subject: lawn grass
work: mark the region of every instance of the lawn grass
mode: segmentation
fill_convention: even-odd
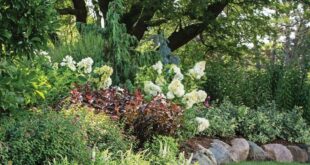
[[[310,163],[288,163],[272,162],[270,161],[266,162],[268,161],[256,162],[250,161],[252,162],[248,162],[232,163],[228,165],[305,165]]]

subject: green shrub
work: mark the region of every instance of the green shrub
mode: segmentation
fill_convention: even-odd
[[[309,126],[305,120],[302,116],[303,113],[301,108],[296,107],[290,111],[286,113],[284,113],[282,122],[283,128],[280,135],[281,138],[293,142],[304,143],[309,144],[310,142],[310,130]]]
[[[0,101],[0,112],[7,112],[17,110],[23,110],[30,106],[50,105],[61,99],[65,96],[69,95],[69,92],[73,85],[73,83],[84,83],[86,80],[85,76],[64,67],[58,68],[53,65],[46,56],[42,56],[40,55],[32,60],[28,60],[24,58],[17,58],[14,60],[0,60],[0,74],[1,78],[0,81],[0,97],[2,98]]]
[[[160,136],[155,136],[147,142],[144,146],[145,149],[149,149],[147,150],[152,153],[152,155],[158,156],[175,157],[176,157],[179,151],[178,146],[179,148],[177,141],[172,137],[167,136],[163,136],[159,135]],[[169,150],[170,151],[166,153],[171,155],[160,155],[162,151],[163,150],[166,148],[163,147],[167,147],[166,149]]]
[[[276,139],[280,134],[282,129],[286,129],[282,127],[283,114],[277,111],[275,104],[274,103],[269,105],[260,107],[259,106],[257,110],[250,110],[246,112],[242,121],[239,126],[239,132],[243,134],[243,136],[247,138],[252,141],[264,143],[269,142]]]
[[[73,57],[75,61],[79,61],[83,59],[83,58],[90,57],[94,60],[96,66],[102,64],[104,55],[103,48],[104,42],[102,34],[102,29],[97,28],[88,30],[90,29],[86,27],[84,27],[83,26],[81,35],[79,37],[78,36],[76,41],[67,41],[67,40],[62,42],[58,45],[53,48],[50,49],[49,52],[50,55],[55,62],[61,62],[65,56],[69,55]]]
[[[243,105],[255,109],[266,104],[269,102],[274,100],[279,110],[284,111],[289,111],[295,107],[293,106],[300,106],[305,110],[303,117],[308,118],[310,109],[310,87],[304,69],[298,66],[286,66],[279,64],[272,64],[274,65],[267,64],[265,68],[257,69],[253,69],[241,65],[233,61],[226,61],[216,60],[214,61],[210,60],[206,65],[206,74],[207,80],[205,86],[206,90],[213,100],[218,100],[221,102],[227,97],[234,105]]]
[[[41,102],[45,99],[45,96],[50,88],[50,85],[48,81],[48,78],[43,70],[37,65],[38,63],[33,61],[29,61],[22,58],[17,60],[12,61],[6,60],[0,60],[0,94],[1,99],[0,102],[0,111],[9,111],[13,110],[22,109],[29,105],[33,105],[37,104]]]
[[[179,153],[179,146],[176,139],[166,136],[155,136],[155,137],[146,143],[144,147],[148,153],[149,153],[147,158],[152,163],[150,164],[161,165],[168,165],[172,164],[187,165],[191,164],[191,159],[192,158],[188,159],[185,158],[183,153]]]
[[[209,120],[211,126],[203,132],[201,133],[208,136],[217,137],[225,137],[242,136],[252,141],[257,142],[263,143],[270,142],[276,139],[282,139],[287,140],[293,142],[300,142],[305,143],[309,142],[309,135],[310,131],[309,126],[302,116],[302,110],[299,108],[295,108],[287,112],[281,112],[278,108],[275,102],[269,103],[265,105],[261,106],[256,109],[251,109],[245,106],[234,106],[230,101],[224,101],[221,105],[210,108],[201,112],[205,114],[205,118]]]
[[[233,105],[232,103],[228,101],[224,101],[219,107],[213,107],[206,110],[204,110],[205,115],[204,117],[209,120],[211,126],[202,133],[209,136],[232,137],[236,134],[236,130],[238,126],[237,115],[236,113],[238,109],[238,107]]]
[[[37,0],[26,0],[22,1],[16,0],[0,0],[0,23],[0,57],[4,57],[6,55],[25,55],[29,56],[33,55],[33,51],[41,48],[45,46],[48,38],[48,34],[55,31],[56,19],[57,14],[55,10],[53,5],[53,1]]]
[[[105,150],[101,152],[93,152],[93,157],[92,161],[84,162],[83,163],[83,164],[102,165],[149,165],[151,164],[150,161],[146,160],[146,156],[144,151],[136,153],[135,153],[131,150],[123,151],[125,152],[120,152],[121,157],[117,159],[116,160],[113,156],[114,153],[113,152],[109,152],[109,150]],[[75,161],[70,161],[65,157],[60,160],[54,160],[48,163],[51,165],[77,165],[79,164]]]
[[[0,162],[4,164],[10,160],[15,164],[39,164],[46,163],[54,159],[59,159],[65,156],[70,160],[76,160],[80,162],[84,162],[88,160],[89,157],[87,151],[87,147],[84,133],[80,129],[81,125],[78,123],[73,123],[74,119],[73,117],[68,117],[66,118],[54,112],[48,113],[34,113],[20,112],[9,117],[3,117],[1,120],[1,125],[6,129],[1,129],[2,143],[6,144],[8,150],[1,150],[0,157],[1,158]]]
[[[184,140],[190,139],[190,138],[195,136],[197,132],[197,123],[195,120],[196,117],[199,116],[204,115],[204,112],[202,111],[206,110],[202,107],[200,107],[194,106],[194,107],[185,111],[184,112],[182,118],[181,126],[177,133],[179,139]],[[201,110],[202,109],[204,110]]]
[[[115,122],[111,121],[111,119],[103,113],[96,114],[88,108],[84,107],[79,107],[71,107],[71,109],[62,111],[66,116],[70,116],[77,117],[78,121],[81,125],[81,131],[84,131],[87,136],[87,143],[88,147],[97,149],[101,151],[109,149],[110,152],[114,153],[113,157],[114,156],[121,156],[116,152],[121,151],[125,151],[129,149],[132,145],[131,139],[123,134],[122,127]]]

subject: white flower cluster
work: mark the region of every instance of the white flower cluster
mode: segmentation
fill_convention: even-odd
[[[191,92],[184,95],[183,100],[186,103],[187,109],[191,108],[194,104],[202,102],[204,102],[207,97],[207,93],[205,91],[201,90],[197,91],[198,90],[195,90],[191,91]]]
[[[152,65],[152,68],[157,71],[158,74],[161,74],[162,73],[163,65],[161,61],[158,61],[156,64]]]
[[[78,66],[79,70],[83,70],[84,73],[88,74],[92,72],[92,68],[93,62],[92,58],[88,57],[83,59],[78,63],[77,64],[77,68]]]
[[[73,71],[76,71],[76,65],[75,67],[76,62],[73,60],[72,56],[68,56],[68,54],[62,61],[60,64],[62,66],[66,66]]]
[[[207,93],[205,91],[201,90],[193,90],[189,93],[186,93],[186,91],[184,86],[182,83],[183,78],[184,80],[184,76],[181,71],[181,70],[178,66],[174,64],[170,65],[170,69],[169,71],[170,75],[172,73],[174,77],[170,83],[167,83],[166,78],[165,80],[165,75],[162,75],[163,69],[163,65],[159,60],[156,64],[152,65],[152,69],[154,69],[158,74],[155,80],[155,84],[151,81],[145,81],[144,84],[144,90],[147,95],[155,96],[159,94],[162,94],[162,92],[168,90],[165,96],[168,100],[169,99],[181,98],[183,103],[185,104],[187,109],[191,108],[193,105],[199,103],[204,102],[207,97]],[[188,70],[187,76],[191,77],[197,80],[201,79],[204,75],[205,67],[206,63],[205,61],[201,61],[197,63],[196,63],[194,67],[192,69]],[[168,85],[167,89],[166,85]]]
[[[105,89],[111,86],[112,84],[112,79],[109,77],[111,76],[113,72],[113,68],[109,66],[105,65],[99,68],[98,67],[94,69],[94,73],[99,75],[100,76],[98,80],[98,78],[96,78],[93,80],[96,84],[97,83],[99,89]]]
[[[89,57],[83,59],[79,62],[76,64],[77,63],[73,60],[72,56],[68,56],[68,54],[62,61],[60,64],[62,66],[67,66],[70,70],[75,71],[76,71],[76,70],[78,66],[79,71],[83,71],[84,73],[88,73],[87,74],[92,72],[93,59]]]
[[[156,95],[161,93],[162,92],[160,86],[159,86],[155,84],[151,81],[145,81],[144,84],[144,92],[149,95],[153,96],[157,96]]]
[[[168,86],[169,93],[168,91],[167,96],[168,99],[172,99],[176,97],[174,96],[181,97],[185,94],[184,86],[181,82],[180,80],[176,79],[174,79]]]
[[[176,74],[175,75],[173,79],[183,80],[184,76],[181,71],[181,69],[174,64],[173,63],[171,67],[172,71]]]
[[[198,124],[198,126],[197,131],[200,132],[201,132],[207,129],[210,125],[209,120],[205,119],[206,118],[196,117],[195,120]]]
[[[194,67],[193,68],[189,70],[189,74],[196,79],[199,79],[197,80],[201,79],[202,75],[203,77],[205,73],[204,73],[206,62],[207,61],[201,61],[197,63],[196,63]]]

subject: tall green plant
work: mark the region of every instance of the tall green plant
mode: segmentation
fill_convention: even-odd
[[[68,55],[72,56],[75,60],[79,61],[84,58],[89,57],[90,57],[94,60],[95,64],[95,65],[99,65],[103,63],[103,59],[102,59],[104,52],[103,53],[104,38],[102,37],[103,33],[103,28],[92,25],[80,25],[81,27],[81,32],[79,36],[75,38],[76,40],[77,41],[72,41],[67,39],[63,41],[58,45],[57,45],[53,48],[50,49],[49,53],[53,60],[57,62],[61,62],[64,57]]]
[[[124,6],[121,0],[115,0],[109,4],[109,8],[106,19],[107,25],[106,23],[104,38],[108,39],[104,46],[104,61],[107,61],[113,68],[114,72],[112,76],[113,83],[118,84],[122,84],[128,82],[128,80],[133,81],[137,70],[139,66],[143,66],[148,64],[155,63],[160,57],[159,55],[152,53],[139,53],[132,47],[137,44],[136,38],[126,33],[126,29],[125,25],[120,23],[120,18],[124,11]]]
[[[123,4],[121,0],[115,0],[109,4],[109,9],[107,13],[107,25],[105,29],[107,40],[108,38],[108,43],[105,45],[106,57],[110,62],[114,70],[112,77],[114,82],[117,84],[129,78],[131,74],[131,68],[134,67],[132,61],[132,51],[130,45],[136,42],[135,38],[126,33],[126,28],[124,24],[119,23],[120,18],[124,11]]]

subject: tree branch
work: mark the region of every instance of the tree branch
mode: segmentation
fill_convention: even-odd
[[[106,18],[107,10],[108,12],[108,7],[109,3],[113,1],[114,0],[98,0],[99,7],[101,12],[102,12],[104,19]]]
[[[76,15],[76,10],[72,8],[64,8],[62,9],[56,9],[59,14],[62,15]]]
[[[143,36],[149,25],[148,24],[153,17],[156,11],[162,7],[161,1],[162,2],[165,0],[157,0],[155,5],[145,5],[143,1],[140,1],[133,5],[128,13],[124,14],[121,20],[122,23],[125,23],[128,33],[135,36],[139,41]]]
[[[168,39],[169,41],[168,45],[171,50],[172,51],[173,51],[184,45],[194,38],[195,37],[204,31],[207,27],[209,25],[214,21],[215,21],[217,17],[224,9],[228,4],[228,2],[224,1],[226,2],[218,2],[213,4],[209,6],[208,7],[204,15],[204,19],[202,23],[198,23],[190,25],[172,33]]]
[[[84,0],[72,0],[73,5],[75,10],[76,10],[75,17],[76,15],[76,21],[79,22],[83,23],[87,23],[87,9],[86,4]]]

